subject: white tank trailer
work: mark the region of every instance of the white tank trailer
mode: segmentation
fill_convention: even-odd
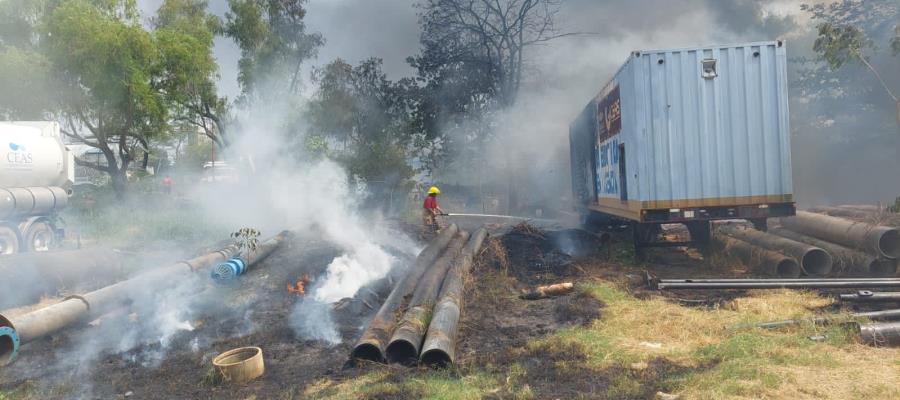
[[[67,205],[74,179],[74,156],[61,140],[59,124],[55,122],[37,121],[17,122],[0,122],[0,255],[22,252],[46,251],[55,246],[62,237],[63,231],[55,222],[54,214]]]

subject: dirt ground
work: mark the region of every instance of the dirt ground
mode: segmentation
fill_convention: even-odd
[[[319,382],[349,382],[376,372],[388,372],[369,384],[385,388],[349,398],[412,399],[424,397],[426,393],[397,389],[393,384],[416,378],[419,370],[371,363],[348,363],[350,349],[386,292],[383,288],[370,291],[367,297],[346,302],[332,313],[339,326],[342,342],[334,346],[298,338],[288,321],[293,305],[302,298],[285,290],[285,285],[305,273],[319,277],[338,251],[312,238],[295,238],[247,274],[233,293],[234,301],[250,305],[251,313],[228,314],[228,309],[197,322],[195,331],[178,334],[161,364],[148,366],[140,357],[148,349],[137,349],[121,354],[102,354],[95,364],[63,372],[54,367],[72,332],[101,328],[83,326],[25,346],[18,361],[10,367],[0,369],[0,399],[108,398],[163,399],[294,399],[314,397],[308,389]],[[668,278],[691,277],[737,277],[749,275],[740,264],[719,254],[704,258],[698,252],[681,249],[652,250],[648,262],[636,267],[627,245],[603,244],[598,237],[577,229],[547,232],[523,224],[489,239],[478,258],[466,292],[457,351],[457,369],[473,369],[512,377],[512,386],[527,386],[533,398],[652,398],[658,392],[671,389],[671,378],[710,368],[713,364],[685,366],[662,357],[649,359],[636,367],[618,364],[599,370],[585,367],[587,351],[575,344],[556,346],[535,345],[544,337],[571,327],[587,326],[604,316],[605,303],[581,291],[547,299],[530,301],[517,298],[516,292],[529,286],[563,282],[612,282],[627,289],[637,299],[660,295],[642,286],[641,277],[647,272]],[[266,375],[244,386],[235,386],[220,382],[210,362],[217,353],[241,346],[260,346],[265,353]],[[713,309],[746,293],[739,290],[661,293],[671,303]],[[249,318],[257,328],[250,333],[238,332],[232,327]],[[484,394],[483,398],[512,398],[516,395],[503,389]],[[196,338],[207,338],[198,348]]]

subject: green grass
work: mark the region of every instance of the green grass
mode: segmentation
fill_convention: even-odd
[[[809,317],[810,311],[828,300],[808,292],[787,291],[754,293],[720,309],[702,309],[682,306],[656,298],[641,300],[610,283],[594,282],[580,285],[578,289],[606,303],[601,319],[588,326],[563,329],[547,337],[533,341],[529,346],[548,350],[576,346],[585,352],[586,366],[601,373],[609,368],[629,366],[655,359],[668,360],[685,368],[662,378],[657,385],[690,398],[780,397],[796,384],[795,377],[784,372],[798,368],[816,371],[840,371],[858,369],[854,364],[855,334],[851,328],[838,325],[823,327],[809,323],[777,330],[751,329],[727,329],[739,323],[751,323],[791,317]],[[610,398],[629,397],[640,391],[640,384],[627,374],[612,375],[607,394]],[[871,394],[895,392],[878,388],[879,382],[871,382],[858,393]],[[812,341],[809,336],[825,336],[822,342]]]
[[[114,246],[127,246],[135,243],[172,242],[187,244],[208,244],[210,238],[227,238],[230,231],[237,227],[225,226],[202,211],[202,205],[188,199],[174,197],[155,192],[143,193],[129,193],[124,200],[116,198],[108,188],[91,189],[84,189],[73,196],[69,207],[60,214],[65,221],[67,229],[67,240],[95,241]]]
[[[338,400],[349,399],[383,398],[396,397],[441,400],[474,400],[483,398],[486,394],[495,393],[502,394],[502,398],[519,399],[529,399],[533,397],[528,386],[513,385],[525,372],[518,366],[512,366],[506,373],[495,371],[491,372],[481,369],[460,369],[434,370],[422,368],[414,370],[399,372],[388,367],[369,372],[357,378],[341,382],[324,381],[311,385],[301,397],[316,399]],[[403,374],[401,377],[391,376],[398,373]]]

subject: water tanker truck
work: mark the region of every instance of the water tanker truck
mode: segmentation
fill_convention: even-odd
[[[60,129],[56,122],[0,122],[0,198],[0,255],[22,252],[47,251],[57,244],[62,234],[62,229],[56,225],[55,213],[66,206],[71,192],[74,179],[74,157],[61,140]]]
[[[722,219],[745,219],[764,229],[767,218],[795,215],[795,208],[792,192],[787,72],[785,42],[780,40],[727,46],[713,46],[682,49],[634,51],[610,81],[588,104],[569,127],[572,185],[576,208],[585,224],[626,223],[633,226],[635,248],[705,243],[710,239],[710,221]],[[690,241],[683,243],[655,240],[662,224],[683,223],[690,233]]]

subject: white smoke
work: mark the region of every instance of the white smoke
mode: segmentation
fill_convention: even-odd
[[[330,305],[312,298],[304,298],[294,306],[290,316],[290,323],[298,336],[305,339],[321,341],[331,345],[335,345],[341,343],[341,337],[334,323],[332,318]]]
[[[344,254],[334,259],[329,265],[324,283],[316,288],[313,296],[317,301],[332,303],[344,298],[354,296],[359,289],[367,284],[386,276],[397,260],[379,247],[371,243],[366,243],[356,248],[352,254]]]
[[[303,127],[286,131],[285,126],[297,112],[295,106],[273,106],[269,103],[263,111],[250,111],[242,118],[240,131],[231,146],[233,153],[226,155],[228,163],[247,171],[244,190],[214,191],[199,190],[195,197],[206,199],[205,209],[218,219],[236,227],[251,227],[261,230],[263,238],[285,229],[307,233],[318,232],[321,238],[342,252],[329,263],[324,276],[314,277],[315,284],[307,289],[307,297],[295,305],[290,323],[299,337],[333,344],[341,341],[330,315],[330,304],[347,297],[352,297],[363,287],[384,277],[399,264],[399,255],[414,256],[419,246],[404,234],[388,228],[384,217],[366,208],[367,196],[364,183],[360,184],[338,163],[326,157],[309,157],[305,159],[297,155],[303,151],[286,145],[303,142]]]

